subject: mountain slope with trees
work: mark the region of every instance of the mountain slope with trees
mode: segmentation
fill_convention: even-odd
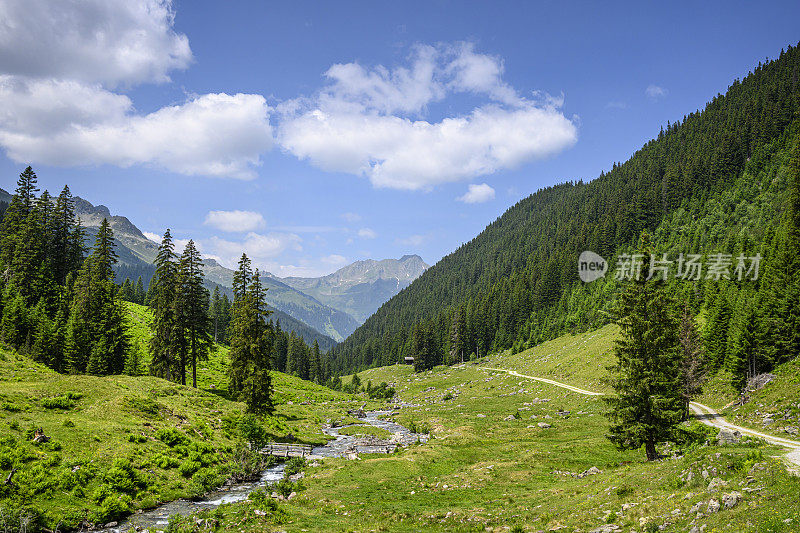
[[[722,279],[675,285],[695,313],[706,313],[719,323],[717,353],[711,364],[722,366],[735,350],[736,332],[724,318],[736,314],[735,324],[747,323],[742,310],[755,308],[744,301],[760,299],[775,309],[797,308],[767,287],[778,280],[792,288],[797,280],[786,275],[790,270],[786,250],[794,235],[787,219],[791,186],[797,169],[792,159],[800,133],[800,49],[790,46],[778,59],[759,65],[743,80],[735,80],[724,95],[718,95],[704,108],[665,128],[623,164],[616,164],[590,183],[570,182],[543,189],[516,204],[472,240],[447,256],[382,307],[363,326],[331,352],[334,369],[342,373],[401,361],[408,355],[423,361],[419,368],[510,348],[518,351],[565,332],[583,331],[607,323],[620,285],[613,280],[616,254],[631,252],[643,230],[652,233],[656,252],[712,254],[718,252],[765,256],[765,279],[749,285]],[[578,255],[590,249],[611,260],[611,272],[601,281],[584,285],[578,278]],[[755,368],[740,367],[739,377],[768,368],[778,359],[767,354]],[[762,346],[778,319],[763,318]],[[732,306],[729,314],[713,310]],[[725,303],[719,303],[718,294],[725,294]]]

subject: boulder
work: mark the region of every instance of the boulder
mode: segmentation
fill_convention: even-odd
[[[538,427],[544,429],[553,427],[549,424],[544,422],[540,422],[536,425],[538,425]]]
[[[504,418],[504,421],[511,421],[516,419],[517,418],[513,415],[509,415]]]
[[[742,494],[735,491],[728,494],[724,494],[722,498],[725,509],[729,509],[734,507],[740,502],[742,498]]]
[[[621,530],[620,526],[613,524],[605,524],[590,531],[590,533],[611,533],[616,532]]]
[[[707,507],[706,511],[708,514],[715,513],[719,511],[721,506],[718,500],[714,499],[710,499],[707,505]]]
[[[727,486],[727,482],[721,479],[722,478],[714,477],[707,487],[707,492],[714,492],[719,490],[719,489]]]
[[[736,444],[740,442],[742,436],[740,432],[736,430],[732,430],[724,428],[718,432],[717,440],[719,445]]]

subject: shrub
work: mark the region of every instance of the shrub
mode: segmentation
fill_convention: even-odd
[[[268,442],[269,437],[264,427],[256,415],[250,414],[245,414],[238,421],[238,427],[241,437],[253,447],[256,448],[261,448]]]
[[[2,409],[9,412],[19,412],[21,409],[21,407],[13,403],[9,402],[2,402],[4,403],[0,404],[0,409]]]
[[[272,485],[273,490],[284,497],[288,497],[292,492],[296,492],[296,484],[292,482],[285,478]]]
[[[139,434],[140,435],[131,434],[129,435],[128,436],[128,442],[135,443],[143,443],[147,442],[147,437],[143,435]]]
[[[296,474],[303,470],[306,466],[307,463],[304,457],[296,457],[288,460],[285,467],[284,472],[285,477]]]
[[[44,408],[49,409],[60,409],[67,410],[71,409],[74,405],[73,400],[64,395],[56,397],[48,398],[43,398],[40,403]]]
[[[156,438],[171,447],[174,447],[180,445],[187,445],[192,441],[183,433],[175,428],[164,428],[158,430],[156,433]]]
[[[64,420],[63,425],[65,427],[75,427],[75,425],[73,421],[69,419],[65,419],[67,420]]]
[[[180,464],[178,468],[179,473],[185,477],[189,477],[199,470],[202,466],[200,462],[187,460]]]

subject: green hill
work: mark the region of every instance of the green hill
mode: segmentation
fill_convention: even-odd
[[[194,389],[149,376],[110,376],[62,375],[9,350],[0,350],[0,470],[4,479],[15,468],[11,484],[0,483],[0,528],[19,530],[19,513],[30,518],[27,530],[77,529],[83,521],[102,524],[140,508],[146,508],[175,499],[196,496],[222,484],[227,478],[259,469],[256,463],[242,463],[242,447],[247,433],[241,429],[245,405],[227,398],[227,349],[219,345],[198,369],[199,389]],[[258,422],[266,430],[265,438],[279,440],[290,433],[305,443],[324,443],[327,438],[320,430],[327,419],[344,417],[347,410],[362,404],[365,400],[274,371],[273,376],[276,411]],[[148,313],[145,308],[128,303],[129,336],[144,368]],[[39,444],[32,442],[35,430],[41,428],[51,441]]]

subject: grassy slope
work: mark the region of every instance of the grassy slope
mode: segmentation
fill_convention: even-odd
[[[116,376],[104,377],[60,375],[18,354],[0,349],[0,476],[4,477],[13,466],[19,470],[14,477],[18,490],[0,490],[0,507],[31,505],[45,512],[45,521],[51,528],[61,519],[72,525],[81,519],[98,520],[111,518],[92,497],[117,458],[127,458],[147,485],[131,495],[133,509],[203,492],[197,481],[204,475],[206,484],[215,477],[224,476],[226,457],[239,435],[233,425],[244,410],[244,405],[227,399],[226,374],[227,349],[219,345],[198,371],[199,390],[147,376]],[[273,373],[277,411],[263,420],[267,431],[276,439],[291,433],[304,442],[322,443],[327,439],[320,429],[328,419],[345,417],[346,410],[363,403],[364,399],[337,392],[285,374]],[[194,442],[211,444],[216,453],[205,454],[206,468],[191,478],[181,475],[175,465],[188,459],[155,438],[157,431],[164,428],[176,428]],[[128,304],[132,349],[146,354],[148,312],[140,306]],[[43,400],[64,395],[70,392],[83,394],[70,408],[44,408]],[[40,426],[54,442],[40,446],[30,443],[29,432]],[[164,469],[157,464],[161,455],[173,459],[173,465]],[[87,473],[87,479],[78,479],[69,473],[76,467]]]
[[[617,451],[604,436],[607,426],[600,398],[582,396],[549,385],[481,369],[481,365],[468,364],[461,367],[441,367],[416,375],[407,365],[372,369],[359,374],[363,382],[393,382],[403,400],[412,404],[394,417],[402,424],[431,430],[434,440],[390,456],[362,457],[362,461],[326,460],[322,466],[307,469],[306,490],[290,503],[281,506],[288,516],[281,528],[287,531],[482,531],[488,527],[500,531],[515,525],[531,532],[561,527],[566,531],[586,531],[610,521],[629,531],[643,531],[643,524],[667,525],[667,531],[688,531],[695,517],[688,514],[693,504],[721,498],[721,493],[706,490],[711,477],[722,477],[730,485],[724,492],[739,490],[745,499],[736,507],[697,520],[696,525],[708,524],[708,531],[793,531],[800,525],[800,511],[796,504],[800,479],[788,476],[775,448],[750,448],[742,445],[689,448],[684,456],[651,464],[644,463],[642,451]],[[537,376],[546,376],[586,388],[600,388],[605,366],[610,362],[615,329],[608,327],[587,334],[563,337],[517,355],[493,355],[487,366],[502,367]],[[263,504],[247,503],[224,507],[219,513],[225,530],[260,531],[272,523],[270,517],[255,513]],[[578,479],[558,472],[582,472],[596,465],[603,473]],[[572,411],[567,419],[556,414],[561,409]],[[542,420],[554,426],[548,430],[537,427]],[[761,488],[753,493],[743,492],[744,486]],[[764,470],[750,468],[756,462],[763,463]],[[711,476],[705,481],[701,474],[704,469]],[[623,503],[636,505],[623,512]],[[690,470],[693,480],[685,481]]]

